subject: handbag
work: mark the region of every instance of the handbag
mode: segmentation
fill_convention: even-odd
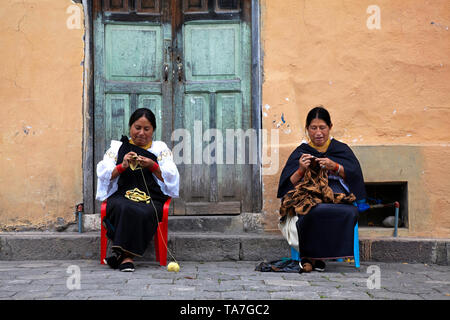
[[[289,211],[285,216],[281,218],[278,224],[278,227],[281,232],[283,236],[287,241],[289,245],[295,249],[297,251],[299,251],[299,242],[298,233],[296,225],[298,218],[296,214],[291,212],[294,210],[289,210]]]

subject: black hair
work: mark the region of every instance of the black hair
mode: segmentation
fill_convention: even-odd
[[[129,122],[129,126],[131,129],[132,124],[142,117],[144,116],[151,124],[153,128],[153,130],[156,130],[156,119],[154,114],[150,109],[144,108],[140,108],[133,112],[133,113],[130,117]]]
[[[332,124],[331,122],[331,118],[329,113],[322,105],[315,107],[309,111],[309,112],[306,119],[306,128],[308,128],[312,121],[312,120],[317,118],[323,120],[331,129]]]

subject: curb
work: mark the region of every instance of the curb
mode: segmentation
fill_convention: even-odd
[[[236,234],[210,233],[191,233],[169,232],[169,241],[168,245],[171,253],[180,261],[270,261],[290,256],[290,249],[287,243],[281,235],[271,234],[243,233]],[[95,260],[100,258],[100,232],[73,233],[65,232],[9,232],[0,234],[0,260],[73,260],[86,259]],[[369,261],[409,263],[425,263],[443,265],[450,265],[450,239],[390,238],[360,238],[360,261]],[[152,240],[142,259],[154,260],[154,249]],[[169,253],[168,260],[172,260]]]
[[[387,238],[360,238],[360,257],[361,261],[399,262],[416,263],[428,263],[442,265],[450,265],[450,239],[435,239],[413,238],[399,238],[389,237]]]

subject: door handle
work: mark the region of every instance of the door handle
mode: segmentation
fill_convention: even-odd
[[[176,60],[177,64],[178,81],[182,82],[182,73],[183,65],[181,61],[181,58],[178,56]]]
[[[165,64],[164,67],[164,81],[167,82],[168,80],[168,78],[169,68],[167,64]]]

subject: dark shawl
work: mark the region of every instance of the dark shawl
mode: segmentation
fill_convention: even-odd
[[[143,181],[142,172],[144,175],[146,183],[153,201],[158,201],[164,203],[168,197],[161,190],[154,176],[148,169],[131,171],[131,169],[127,169],[119,176],[118,185],[118,192],[124,195],[126,191],[136,187],[147,193],[146,187]],[[119,150],[117,160],[117,164],[122,163],[124,157],[128,152],[132,151],[141,156],[149,158],[156,162],[157,162],[157,157],[152,153],[140,147],[129,143],[129,139],[123,135],[121,139],[122,145]]]
[[[279,182],[277,197],[282,198],[286,193],[294,188],[294,187],[290,180],[291,175],[299,168],[299,159],[303,153],[307,153],[319,158],[328,158],[342,165],[345,171],[345,183],[349,186],[350,192],[354,194],[357,201],[366,198],[366,193],[362,171],[358,160],[348,145],[332,138],[330,144],[326,152],[322,153],[318,151],[306,143],[303,143],[294,150],[288,159],[285,166],[282,171]]]

